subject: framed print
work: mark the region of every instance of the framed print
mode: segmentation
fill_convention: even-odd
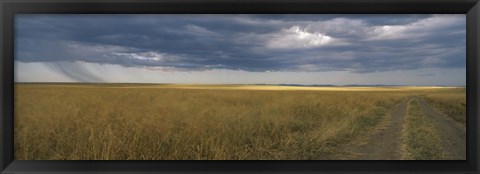
[[[1,173],[155,173],[212,172],[236,173],[271,172],[300,173],[425,172],[478,173],[478,89],[479,13],[477,1],[360,1],[349,0],[341,1],[268,1],[193,1],[61,1],[57,0],[19,1],[3,0],[0,5],[2,18],[1,67]]]

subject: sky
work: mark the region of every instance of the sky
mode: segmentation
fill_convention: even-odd
[[[54,15],[24,14],[15,16],[15,82],[84,82],[107,83],[145,83],[230,84],[292,84],[347,85],[351,84],[368,85],[408,85],[429,86],[433,85],[454,86],[464,86],[466,82],[466,18],[464,14],[452,15],[400,14],[391,15],[381,14],[351,14],[347,15],[333,14],[261,14],[256,15],[238,14],[205,14],[103,15]]]

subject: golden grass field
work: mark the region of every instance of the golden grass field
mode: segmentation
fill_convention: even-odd
[[[295,160],[314,159],[344,159],[335,155],[343,151],[342,146],[357,138],[368,135],[397,102],[412,97],[423,97],[433,106],[453,119],[460,124],[465,123],[465,88],[415,87],[306,87],[235,85],[184,85],[82,84],[28,84],[16,83],[15,88],[15,159],[20,160],[198,160],[210,159],[215,160],[291,159]],[[411,139],[404,142],[412,144]]]

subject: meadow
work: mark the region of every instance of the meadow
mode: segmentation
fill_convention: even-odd
[[[416,97],[425,98],[428,103],[460,124],[465,122],[465,88],[408,87],[292,87],[241,85],[152,85],[114,84],[39,84],[17,83],[15,87],[15,123],[14,127],[15,159],[20,160],[258,160],[351,159],[343,148],[360,137],[365,137],[381,123],[397,103]],[[419,121],[410,117],[417,108],[409,105],[406,129],[413,126],[412,122]],[[410,148],[423,143],[404,136],[405,147]],[[410,152],[409,159],[415,159],[414,150],[404,150]]]

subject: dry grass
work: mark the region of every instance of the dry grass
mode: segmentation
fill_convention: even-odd
[[[441,112],[447,115],[456,122],[464,126],[465,126],[466,122],[466,96],[465,89],[459,89],[439,92],[437,93],[430,93],[426,95],[426,101],[431,105]]]
[[[99,86],[51,85],[16,84],[15,91],[15,159],[20,160],[43,160],[58,159],[105,160],[202,159],[228,160],[243,159],[328,159],[330,155],[343,150],[334,145],[352,139],[375,126],[386,111],[396,103],[405,97],[416,95],[430,89],[397,91],[341,91],[275,90],[223,90],[199,89],[110,87],[106,85]]]

